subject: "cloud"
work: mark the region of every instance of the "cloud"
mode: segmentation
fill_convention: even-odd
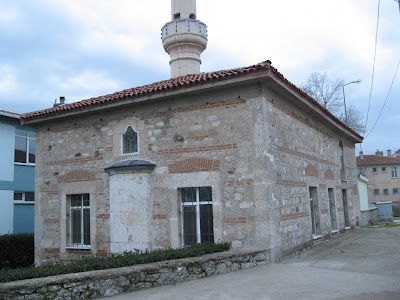
[[[139,8],[136,2],[121,0],[110,1],[102,0],[77,1],[73,0],[61,0],[66,12],[80,24],[81,38],[79,46],[83,52],[101,52],[124,57],[137,64],[145,64],[151,67],[159,66],[159,60],[161,55],[167,57],[163,52],[160,39],[161,28],[165,22],[169,21],[169,3],[162,1],[157,1],[156,10],[153,1],[145,2],[141,2]],[[154,20],[160,20],[159,24]]]
[[[14,69],[10,66],[4,65],[5,66],[0,66],[0,93],[3,93],[9,96],[11,96],[14,91],[15,93],[17,86],[16,73]]]
[[[5,47],[0,47],[0,90],[1,108],[19,112],[23,112],[50,107],[55,98],[63,95],[70,102],[105,94],[169,78],[169,57],[161,46],[160,28],[171,19],[170,1],[160,0],[143,1],[121,0],[34,0],[3,1],[0,13],[0,40]],[[346,86],[346,100],[350,104],[356,104],[366,114],[371,78],[377,11],[376,1],[354,0],[312,0],[302,1],[248,0],[244,2],[232,0],[198,0],[197,5],[197,17],[207,24],[209,37],[208,47],[202,55],[202,71],[211,71],[244,66],[270,59],[282,74],[295,84],[300,84],[313,72],[327,72],[331,78],[340,78],[348,82],[357,79],[363,80],[360,85]],[[399,58],[400,40],[398,7],[395,1],[381,2],[381,17],[379,31],[375,78],[370,117],[374,122],[385,98]],[[400,108],[394,99],[400,97],[399,73],[382,120],[396,123]],[[397,136],[379,128],[379,134],[400,144]],[[374,143],[367,140],[365,147],[375,148]]]

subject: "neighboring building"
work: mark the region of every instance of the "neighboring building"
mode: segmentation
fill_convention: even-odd
[[[383,151],[378,151],[373,155],[365,155],[361,151],[359,157],[357,157],[357,166],[360,174],[368,178],[368,195],[369,203],[385,202],[392,201],[394,205],[400,205],[400,158],[393,157],[389,149],[386,156],[383,155]]]
[[[358,190],[360,202],[360,210],[363,211],[369,209],[368,194],[368,179],[362,175],[360,174],[358,174]]]
[[[20,115],[15,113],[0,110],[0,209],[0,234],[15,233],[30,233],[34,231],[34,182],[35,150],[35,133],[34,129],[20,124]]]
[[[270,63],[266,61],[249,67],[183,76],[94,98],[26,114],[22,118],[23,123],[35,127],[37,135],[35,253],[37,264],[55,260],[68,260],[81,257],[85,254],[103,256],[116,252],[174,247],[207,241],[229,241],[236,247],[258,247],[270,250],[274,261],[312,244],[315,239],[330,238],[332,234],[358,224],[360,211],[357,188],[357,174],[354,146],[363,139],[315,101],[283,77]],[[179,16],[176,28],[187,14],[192,21],[183,20],[193,33],[196,25],[194,12],[172,10],[173,19]],[[187,10],[184,4],[192,1],[177,0],[172,3]],[[186,62],[185,72],[191,73],[190,62]],[[179,64],[171,64],[171,68],[179,68]],[[185,39],[176,37],[181,42]]]
[[[360,202],[361,218],[360,222],[360,226],[367,226],[372,224],[378,221],[378,209],[375,205],[370,205],[368,199],[368,178],[364,177],[362,174],[358,174],[358,190]]]

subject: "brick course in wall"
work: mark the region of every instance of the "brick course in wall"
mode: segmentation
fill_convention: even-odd
[[[169,173],[184,173],[204,171],[218,171],[220,168],[221,163],[217,160],[213,160],[205,158],[191,158],[176,162],[175,163],[168,166],[168,169]]]

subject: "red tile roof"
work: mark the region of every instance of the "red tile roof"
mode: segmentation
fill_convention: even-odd
[[[389,157],[385,156],[375,155],[364,155],[364,160],[357,156],[356,160],[357,166],[361,166],[380,165],[393,165],[400,164],[400,158]]]
[[[99,106],[118,102],[129,98],[134,99],[154,94],[161,94],[170,91],[198,86],[209,83],[217,82],[221,82],[225,80],[265,73],[265,75],[269,74],[294,92],[307,99],[311,105],[318,109],[321,113],[330,118],[351,132],[361,141],[362,137],[344,124],[316,101],[302,90],[297,87],[286,79],[278,70],[271,65],[271,61],[267,60],[260,63],[246,67],[218,71],[206,73],[192,74],[133,88],[120,91],[110,94],[98,97],[92,98],[69,104],[66,104],[51,108],[25,114],[21,116],[22,123],[58,115],[91,107]]]

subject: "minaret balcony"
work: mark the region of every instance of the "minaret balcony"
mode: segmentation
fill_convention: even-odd
[[[189,34],[198,35],[206,39],[207,39],[207,25],[197,20],[187,19],[182,19],[180,20],[176,20],[166,23],[162,30],[161,36],[163,43],[166,38],[176,35],[185,34]]]

